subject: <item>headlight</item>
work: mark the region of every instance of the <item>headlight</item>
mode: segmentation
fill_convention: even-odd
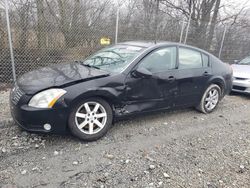
[[[28,105],[29,106],[39,108],[52,108],[56,102],[60,97],[66,93],[66,91],[62,89],[49,89],[44,91],[43,91],[33,96],[30,101]]]

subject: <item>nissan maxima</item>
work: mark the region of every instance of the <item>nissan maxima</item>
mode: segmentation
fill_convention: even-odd
[[[217,58],[207,52],[197,48],[177,43],[163,42],[156,43],[144,42],[126,42],[104,48],[86,59],[81,61],[76,61],[65,64],[59,64],[43,68],[29,72],[20,77],[11,92],[10,99],[11,110],[12,116],[19,126],[28,131],[34,132],[53,133],[60,134],[70,132],[77,137],[86,141],[94,141],[105,135],[105,134],[111,127],[115,120],[133,115],[156,111],[185,107],[194,107],[203,113],[207,114],[215,110],[220,101],[226,94],[230,92],[232,85],[232,71],[230,66],[222,62]]]
[[[241,93],[250,94],[250,56],[248,56],[237,63],[232,65],[233,73],[233,86],[232,91]]]

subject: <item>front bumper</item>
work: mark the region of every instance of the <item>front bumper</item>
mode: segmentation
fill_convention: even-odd
[[[250,94],[250,81],[248,80],[243,80],[235,79],[234,78],[233,83],[232,91],[237,92]]]
[[[68,112],[67,108],[63,108],[63,107],[60,108],[42,109],[27,106],[27,98],[26,96],[22,96],[18,102],[19,103],[14,103],[16,102],[12,100],[13,96],[11,92],[10,99],[10,108],[12,117],[19,126],[24,129],[31,132],[52,133],[59,134],[63,134],[67,133],[67,128]],[[44,129],[44,124],[50,124],[52,129],[48,131]]]

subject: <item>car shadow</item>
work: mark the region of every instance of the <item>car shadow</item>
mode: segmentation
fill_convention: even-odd
[[[243,97],[245,99],[250,99],[250,94],[242,93],[231,91],[229,95],[232,96],[236,96]]]

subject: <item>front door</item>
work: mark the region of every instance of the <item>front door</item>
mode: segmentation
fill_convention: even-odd
[[[127,109],[128,113],[133,112],[149,111],[154,110],[161,109],[165,109],[169,108],[173,106],[173,100],[177,90],[175,75],[176,69],[177,49],[174,45],[170,47],[166,47],[154,50],[139,62],[135,69],[146,69],[152,73],[152,77],[142,77],[134,76],[134,74],[130,74],[134,71],[133,69],[127,77],[126,82],[126,95]]]

